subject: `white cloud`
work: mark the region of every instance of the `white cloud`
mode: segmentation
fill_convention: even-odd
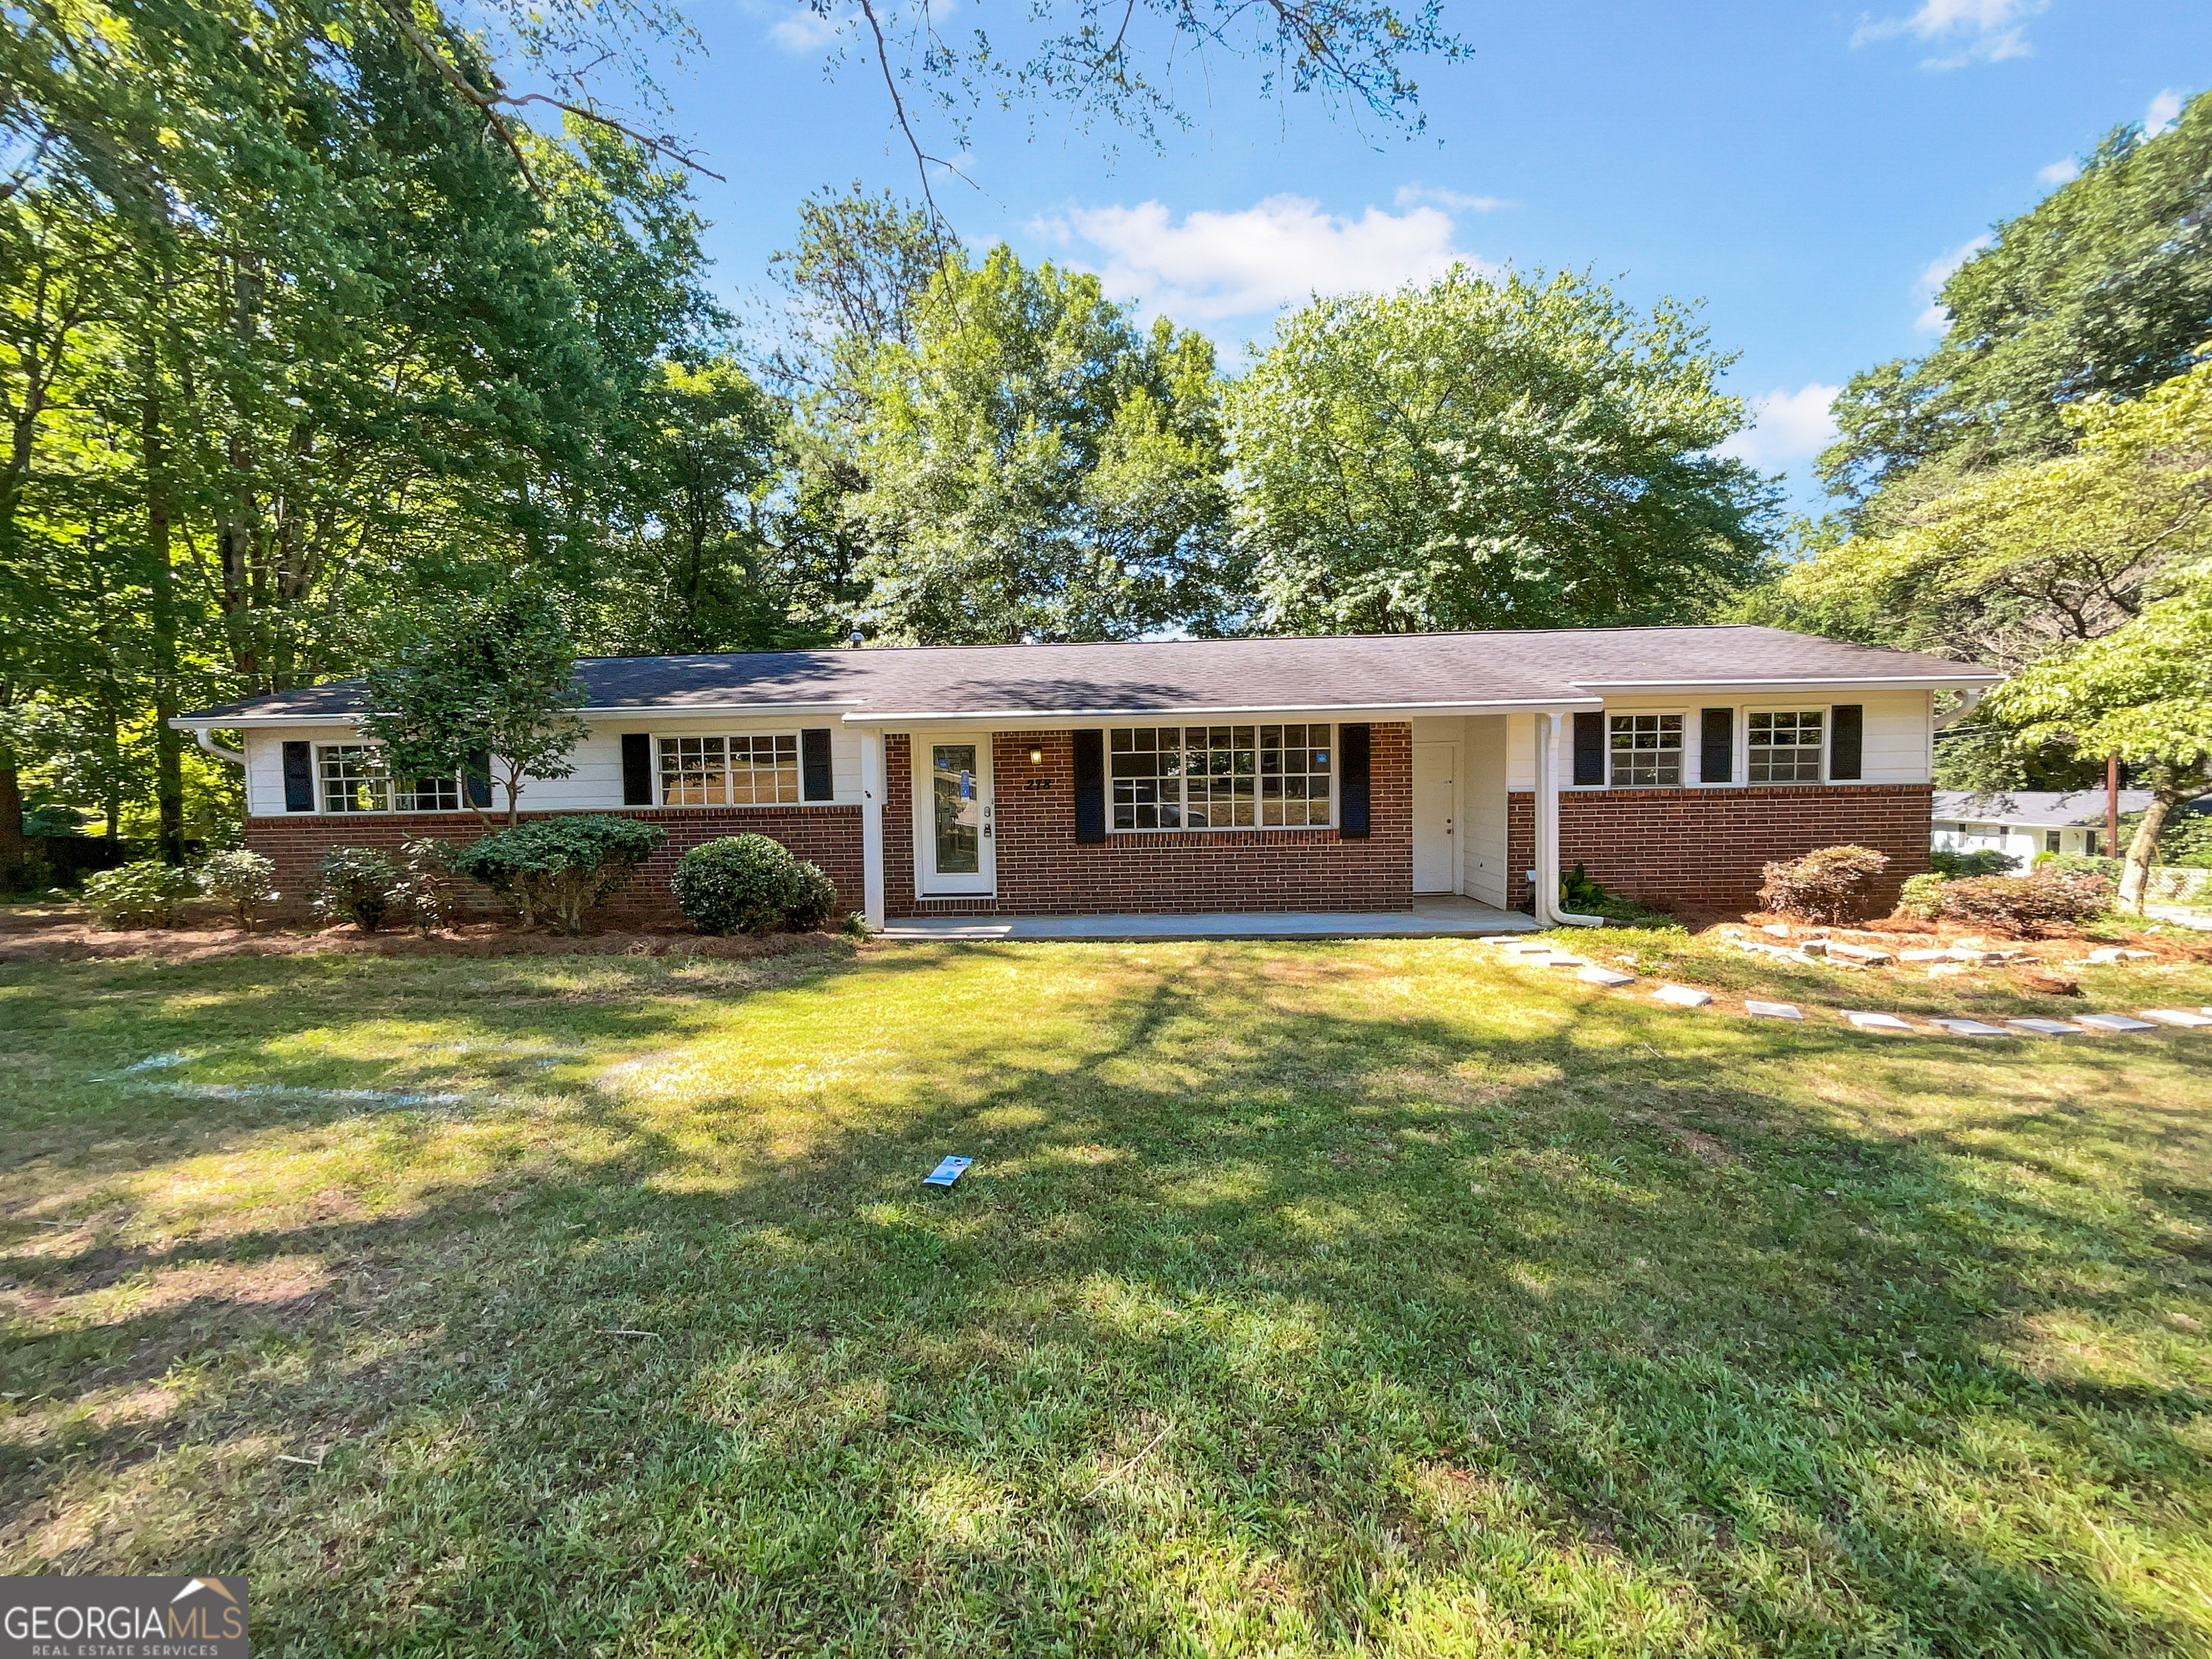
[[[1853,47],[1907,35],[1934,46],[1936,54],[1923,60],[1921,67],[1941,71],[1978,62],[1996,62],[2031,54],[2033,49],[2024,35],[2023,21],[2044,9],[2048,0],[1924,0],[1919,9],[1908,16],[1883,19],[1863,18],[1850,41]]]
[[[1948,325],[1951,317],[1938,298],[1944,283],[1968,258],[1990,245],[1991,236],[1984,233],[1938,257],[1924,268],[1916,285],[1925,304],[1916,320],[1915,327],[1922,332],[1940,333]]]
[[[1510,204],[1504,198],[1487,196],[1471,196],[1445,188],[1412,184],[1398,187],[1395,194],[1395,205],[1404,210],[1426,202],[1449,210],[1479,212],[1489,212]]]
[[[1077,210],[1030,224],[1031,233],[1067,246],[1079,240],[1103,258],[1092,265],[1111,293],[1136,299],[1143,309],[1194,321],[1267,312],[1312,294],[1382,290],[1440,274],[1455,262],[1492,268],[1456,247],[1450,215],[1431,205],[1395,215],[1370,205],[1358,219],[1328,215],[1312,200],[1284,193],[1235,211],[1194,210],[1176,225],[1164,203]]]
[[[2172,126],[2179,117],[2185,101],[2185,94],[2178,90],[2169,88],[2161,91],[2149,102],[2143,120],[2143,136],[2147,138],[2157,137]]]
[[[768,21],[766,33],[770,41],[788,52],[811,54],[822,49],[836,37],[845,19],[842,15],[826,15],[806,3],[781,3],[775,0],[741,0],[741,9],[751,16]]]
[[[2042,182],[2055,185],[2069,183],[2079,175],[2079,162],[2069,156],[2048,165],[2039,170],[2037,176]]]
[[[1834,441],[1838,432],[1830,408],[1841,388],[1815,382],[1794,390],[1781,387],[1752,398],[1753,424],[1720,446],[1717,453],[1741,459],[1762,471],[1775,471],[1811,459]]]

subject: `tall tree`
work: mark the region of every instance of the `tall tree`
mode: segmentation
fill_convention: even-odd
[[[1742,424],[1743,406],[1716,384],[1729,359],[1713,354],[1690,308],[1668,301],[1640,317],[1600,285],[1573,275],[1489,279],[1459,266],[1437,281],[1382,295],[1320,299],[1279,324],[1274,342],[1228,399],[1239,544],[1255,563],[1262,624],[1296,632],[1384,632],[1688,621],[1700,618],[1760,570],[1773,489],[1741,463],[1710,453]]]

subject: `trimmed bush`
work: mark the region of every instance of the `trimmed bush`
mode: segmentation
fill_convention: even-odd
[[[457,873],[474,878],[514,903],[526,926],[547,920],[571,935],[581,932],[583,914],[602,902],[666,841],[665,830],[639,820],[605,814],[584,814],[535,820],[489,834],[454,855],[451,866]]]
[[[379,848],[342,847],[327,849],[318,864],[313,903],[313,913],[319,920],[350,922],[365,933],[377,932],[395,911],[404,912],[406,897],[399,870],[389,854]]]
[[[1952,879],[2014,873],[2019,867],[2020,859],[1993,849],[1982,849],[1964,853],[1947,848],[1935,848],[1929,854],[1930,871],[1942,878]]]
[[[181,924],[181,904],[201,891],[198,877],[187,869],[149,859],[89,874],[83,884],[82,896],[102,927],[118,928],[137,926],[173,927]]]
[[[1868,908],[1871,884],[1888,866],[1887,855],[1869,848],[1848,844],[1817,849],[1796,860],[1765,864],[1759,900],[1770,911],[1817,923],[1844,923],[1861,919]]]
[[[1987,877],[1944,883],[1937,892],[1942,919],[2032,938],[2051,925],[2076,923],[2095,918],[2109,908],[2114,889],[2110,883],[2095,874],[2041,871],[2025,877]]]
[[[270,858],[243,849],[231,849],[210,854],[200,866],[197,873],[204,892],[229,904],[240,928],[251,930],[256,909],[280,896],[272,888],[276,867]]]
[[[438,837],[422,837],[402,843],[399,872],[399,894],[408,921],[425,936],[447,924],[453,909],[453,866],[458,851],[452,843]]]
[[[1939,917],[1942,908],[1941,891],[1946,882],[1946,878],[1937,872],[1911,877],[1904,883],[1897,908],[1899,913],[1931,921]]]
[[[769,836],[745,833],[705,842],[685,852],[670,884],[683,914],[702,933],[766,934],[783,928],[807,932],[822,925],[834,911],[836,897],[834,882],[817,866],[801,860]]]

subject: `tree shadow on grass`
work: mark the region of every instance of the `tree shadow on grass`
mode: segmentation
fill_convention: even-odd
[[[258,1637],[307,1651],[1113,1651],[1351,1647],[2154,1653],[2203,1644],[2150,1580],[2100,1556],[2094,1526],[2166,1557],[2212,1505],[2212,1480],[2189,1440],[2205,1400],[2178,1382],[2054,1377],[2022,1358],[2039,1319],[2113,1320],[2174,1283],[2176,1231],[2142,1186],[2130,1225],[2004,1176],[2038,1139],[2069,1132],[2123,1150],[2152,1134],[2202,1169],[2204,1136],[2181,1115],[2117,1102],[1978,1117],[1972,1132],[1876,1133],[1814,1100],[1759,1087],[1730,1054],[1658,1052],[1669,1017],[1600,1003],[1522,1026],[1346,1004],[1328,953],[1192,951],[1066,1022],[945,1021],[915,1033],[795,1145],[762,1145],[763,1097],[645,1077],[565,1103],[608,1158],[433,1191],[403,1215],[237,1234],[222,1260],[320,1261],[331,1285],[297,1307],[195,1297],[145,1312],[58,1310],[9,1357],[7,1389],[94,1395],[179,1373],[212,1379],[157,1424],[92,1412],[0,1457],[1,1550],[19,1571],[168,1570],[164,1542],[254,1576]],[[1881,1079],[1956,1052],[1817,1029],[1786,1033],[1791,1063]],[[837,968],[888,1009],[918,976],[987,974],[1030,957],[969,945]],[[518,998],[470,1017],[508,1041],[544,1038],[545,1014]],[[140,1472],[146,1460],[225,1470],[214,1504]],[[698,1021],[625,1010],[625,1041],[700,1038]],[[960,1188],[924,1194],[915,1177],[945,1150],[981,1155]],[[129,1526],[58,1522],[106,1493],[137,1504]],[[207,1254],[186,1239],[127,1265],[158,1276]],[[55,1290],[93,1264],[70,1256],[40,1269]]]

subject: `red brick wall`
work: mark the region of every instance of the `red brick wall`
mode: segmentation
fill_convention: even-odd
[[[1507,814],[1508,843],[1507,896],[1509,908],[1534,914],[1533,886],[1527,875],[1535,866],[1534,796],[1533,792],[1509,793]]]
[[[885,830],[886,903],[890,915],[949,914],[1186,914],[1212,910],[1252,911],[1403,909],[1412,903],[1410,726],[1399,723],[1373,725],[1370,767],[1371,830],[1369,839],[1347,841],[1334,829],[1115,835],[1098,845],[1075,842],[1072,736],[1067,731],[1001,732],[992,735],[998,896],[917,899],[915,891],[911,752],[904,735],[887,738]],[[1030,763],[1030,750],[1042,750],[1042,764]]]
[[[1620,895],[1689,912],[1742,911],[1755,908],[1765,862],[1797,857],[1814,848],[1848,842],[1869,846],[1889,854],[1890,864],[1874,896],[1881,907],[1893,903],[1904,878],[1928,870],[1932,788],[1925,784],[1562,792],[1560,840],[1563,870],[1582,863],[1589,877]],[[1510,840],[1530,825],[1526,860],[1513,839],[1514,875],[1533,866],[1533,794],[1510,796]]]
[[[681,920],[668,884],[678,859],[688,848],[716,837],[748,832],[767,835],[823,869],[838,885],[840,911],[858,910],[863,903],[861,811],[856,805],[731,809],[629,809],[618,814],[662,825],[669,840],[593,915],[605,921],[665,922]],[[295,914],[305,908],[317,862],[325,849],[338,846],[375,847],[394,851],[405,841],[431,835],[464,844],[486,833],[488,826],[472,813],[389,815],[255,817],[246,821],[246,844],[276,862],[283,908]],[[474,883],[458,883],[464,909],[490,914],[501,908],[499,900]]]

